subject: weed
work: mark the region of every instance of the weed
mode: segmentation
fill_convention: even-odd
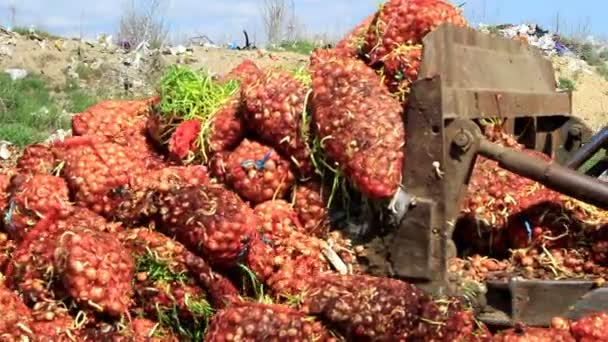
[[[558,89],[566,91],[574,91],[576,88],[575,82],[572,80],[568,78],[564,77],[560,77],[558,81]]]
[[[599,65],[598,65],[596,69],[599,75],[603,77],[604,79],[608,81],[608,63],[605,62]]]
[[[0,139],[10,141],[18,145],[24,145],[39,142],[55,130],[69,127],[69,118],[62,112],[48,89],[46,81],[37,75],[29,75],[22,79],[14,81],[6,74],[0,74],[0,125]]]
[[[36,36],[43,39],[54,40],[61,39],[60,37],[49,32],[45,30],[39,29],[35,29],[32,34],[31,32],[30,34],[30,29],[25,27],[16,27],[11,30],[14,32],[27,37],[36,37]]]
[[[275,50],[281,50],[308,55],[311,54],[314,49],[320,47],[320,45],[315,43],[311,41],[301,40],[296,41],[285,41],[279,44],[278,48]]]
[[[79,78],[86,81],[102,78],[103,71],[101,67],[97,68],[94,68],[88,65],[83,63],[79,63],[77,66],[75,71]]]

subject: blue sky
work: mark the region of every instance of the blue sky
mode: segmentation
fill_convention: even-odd
[[[567,34],[588,33],[598,36],[604,36],[608,31],[608,21],[603,19],[608,11],[608,2],[602,0],[455,0],[456,5],[465,2],[465,15],[471,23],[517,23],[531,21],[553,29],[559,12],[561,31]],[[115,33],[123,6],[125,0],[99,0],[95,1],[79,0],[0,0],[0,24],[8,25],[10,18],[10,8],[13,3],[17,9],[16,18],[18,25],[27,26],[32,24],[57,34],[77,36],[81,29],[86,36],[93,37],[100,32]],[[189,0],[165,0],[167,4],[163,10],[171,30],[175,36],[183,36],[205,34],[218,41],[224,42],[235,39],[240,42],[242,29],[247,29],[258,42],[263,41],[263,29],[260,17],[260,5],[263,0]],[[293,0],[298,14],[308,33],[329,33],[335,36],[340,36],[377,8],[379,0]]]

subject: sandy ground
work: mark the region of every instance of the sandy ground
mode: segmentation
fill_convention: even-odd
[[[136,69],[124,63],[132,57],[120,51],[109,51],[99,44],[90,45],[73,40],[64,40],[60,42],[48,41],[41,42],[23,37],[9,37],[0,33],[0,50],[3,46],[8,46],[12,53],[12,57],[0,54],[0,71],[9,68],[21,68],[44,75],[50,79],[53,85],[60,87],[65,84],[68,73],[68,67],[83,63],[103,70],[96,80],[90,81],[88,86],[121,88],[125,77],[112,77],[112,74],[129,74],[131,78],[142,78],[139,82],[142,88],[152,92],[153,75],[165,66],[177,63],[187,64],[194,68],[203,68],[220,75],[225,73],[245,59],[250,59],[262,66],[304,66],[308,61],[308,56],[286,52],[242,51],[197,47],[187,54],[177,56],[162,54],[144,57],[143,67]],[[601,128],[608,123],[608,81],[590,69],[572,75],[565,60],[555,59],[554,63],[557,75],[563,75],[576,80],[576,89],[573,96],[574,113],[582,118],[593,129]],[[111,72],[119,69],[118,73]]]

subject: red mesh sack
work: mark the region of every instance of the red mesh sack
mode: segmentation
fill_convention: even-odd
[[[260,219],[262,232],[267,233],[277,238],[289,237],[293,231],[301,232],[305,232],[296,214],[289,204],[283,200],[276,200],[262,203],[254,207],[254,212]]]
[[[31,310],[22,302],[18,295],[0,283],[0,312],[3,312],[0,316],[0,335],[4,341],[20,341],[26,338],[33,338]]]
[[[71,210],[69,214],[61,217],[55,212],[50,213],[40,220],[33,229],[28,232],[15,250],[6,270],[7,285],[23,294],[26,301],[33,302],[49,301],[55,298],[54,292],[56,285],[60,284],[59,275],[55,268],[54,254],[59,239],[63,234],[70,235],[81,231],[94,229],[101,232],[116,233],[123,229],[119,224],[107,222],[104,218],[86,209],[76,207]]]
[[[417,326],[412,332],[408,340],[415,341],[449,341],[492,342],[492,336],[489,330],[483,323],[476,321],[474,314],[469,310],[465,310],[460,302],[454,298],[436,298],[426,297],[421,301],[420,316]]]
[[[229,154],[225,162],[226,174],[226,182],[241,196],[245,199],[255,204],[264,202],[274,198],[279,199],[284,198],[294,181],[294,175],[290,170],[290,166],[289,162],[283,159],[271,148],[250,140],[245,139],[233,152]]]
[[[196,141],[199,135],[201,128],[201,122],[196,119],[193,119],[184,121],[178,125],[174,132],[171,136],[168,147],[170,152],[181,159],[186,158],[190,152],[194,152],[196,148]]]
[[[166,329],[156,322],[143,318],[134,318],[125,324],[121,322],[111,322],[113,323],[100,322],[79,332],[77,337],[84,342],[95,342],[100,341],[123,342],[175,342],[180,341],[172,332]]]
[[[113,214],[113,218],[127,226],[134,226],[145,223],[155,214],[157,210],[154,197],[157,192],[166,192],[173,188],[177,188],[190,185],[204,185],[208,183],[209,179],[206,167],[200,165],[195,166],[172,166],[146,172],[142,177],[138,177],[132,180],[129,190],[122,192],[121,197],[121,201]]]
[[[296,185],[293,193],[294,199],[293,209],[296,211],[298,217],[304,228],[304,231],[309,235],[321,238],[326,238],[330,228],[329,221],[329,216],[327,208],[327,198],[329,195],[329,189],[324,188],[319,182],[314,181],[310,181],[305,183]]]
[[[219,311],[212,319],[205,337],[205,341],[232,341],[236,340],[249,341],[275,340],[290,341],[332,341],[329,333],[320,323],[310,319],[302,313],[286,306],[278,305],[267,305],[255,303],[244,303]]]
[[[348,55],[352,57],[356,57],[361,53],[366,53],[369,51],[365,51],[365,46],[366,34],[370,26],[376,17],[376,13],[368,16],[352,30],[342,39],[336,43],[336,49],[343,50]]]
[[[134,262],[127,249],[122,246],[117,238],[105,232],[90,230],[68,231],[58,237],[54,255],[54,263],[57,271],[61,278],[64,291],[79,304],[94,310],[112,316],[119,316],[127,312],[133,292],[132,280],[134,275]]]
[[[293,161],[299,173],[304,177],[310,176],[313,170],[308,143],[308,135],[309,127],[305,127],[304,114],[307,94],[307,90],[301,82],[287,72],[281,71],[271,71],[244,90],[244,96],[246,107],[245,116],[246,124],[265,143],[271,146],[285,157]]]
[[[382,60],[382,74],[384,82],[390,92],[397,95],[401,102],[405,103],[410,92],[410,87],[413,82],[417,80],[422,61],[422,45],[398,45],[388,54]]]
[[[462,14],[452,5],[442,0],[390,0],[381,8],[377,17],[372,23],[367,33],[366,42],[372,62],[380,60],[394,49],[395,45],[408,44],[421,44],[423,37],[443,23],[449,23],[460,26],[466,26],[467,23]]]
[[[398,100],[394,99],[381,83],[379,76],[363,62],[338,55],[334,50],[316,50],[312,57],[311,65],[314,93],[312,100],[314,111],[313,116],[319,136],[323,142],[325,151],[329,157],[338,164],[348,178],[367,196],[374,199],[391,197],[397,189],[401,180],[405,135],[402,117],[403,109]]]
[[[0,211],[3,211],[7,207],[10,194],[9,193],[9,188],[12,177],[18,172],[12,168],[0,168]]]
[[[8,235],[4,233],[0,233],[0,273],[5,273],[5,269],[12,258],[12,254],[15,249],[17,245],[14,240],[9,239]]]
[[[572,342],[576,341],[568,331],[549,328],[520,328],[512,329],[496,334],[493,340],[495,342],[527,342],[531,341],[546,342]]]
[[[148,99],[133,101],[102,101],[88,108],[84,112],[76,114],[72,118],[72,132],[74,136],[85,135],[96,135],[112,137],[123,135],[142,128],[149,110],[152,105],[157,103],[159,99],[156,97]]]
[[[88,207],[97,213],[109,216],[120,202],[122,193],[128,188],[131,181],[144,174],[146,168],[141,156],[118,144],[98,140],[98,139],[90,137],[75,137],[61,143],[58,147],[60,159],[65,162],[62,173],[75,197],[76,204]]]
[[[146,127],[147,117],[150,111],[151,106],[158,103],[159,97],[154,97],[149,99],[133,101],[103,101],[72,117],[72,130],[74,136],[80,136],[95,135],[107,141],[115,143],[129,149],[139,156],[143,160],[145,160],[147,166],[156,167],[162,164],[162,158],[155,152],[153,147],[148,142],[146,135]]]
[[[364,276],[343,276],[332,274],[324,274],[316,277],[304,291],[301,310],[319,317],[333,326],[340,328],[347,340],[366,340],[370,339],[391,340],[405,340],[416,325],[423,293],[412,285],[393,279]]]
[[[230,151],[237,147],[244,137],[246,130],[245,124],[241,115],[242,102],[241,101],[240,96],[234,96],[214,114],[208,141],[208,148],[211,154],[224,151]]]
[[[258,231],[259,235],[252,241],[249,252],[246,258],[248,266],[256,275],[259,280],[267,284],[276,297],[287,297],[299,294],[318,274],[332,272],[334,268],[341,272],[348,272],[352,271],[354,260],[350,251],[350,243],[337,237],[329,242],[302,233],[303,228],[298,222],[297,217],[285,201],[273,201],[259,205],[254,209],[263,223]]]
[[[571,330],[572,334],[576,340],[581,342],[604,341],[608,341],[608,313],[598,313],[583,318],[575,322],[571,323]]]
[[[239,295],[237,289],[223,276],[213,271],[203,259],[190,252],[181,244],[156,231],[139,228],[120,232],[119,239],[131,252],[136,261],[138,273],[136,277],[139,284],[139,293],[146,293],[140,289],[161,287],[153,293],[162,293],[167,286],[163,281],[183,281],[185,285],[195,288],[197,283],[191,283],[195,279],[209,294],[215,307],[221,307],[225,302],[229,302]],[[158,266],[167,271],[162,278],[154,271]],[[172,287],[167,287],[170,289],[176,290]]]
[[[262,71],[253,61],[249,59],[245,59],[238,65],[234,68],[227,74],[220,78],[219,82],[227,82],[231,80],[235,80],[240,82],[242,88],[246,87],[249,84],[256,81],[257,79],[263,75]]]
[[[52,174],[56,166],[56,161],[52,149],[48,146],[40,144],[33,145],[30,145],[25,148],[22,155],[17,159],[17,168],[20,173],[29,174],[39,174],[48,175]]]
[[[6,231],[10,234],[11,238],[18,242],[35,226],[39,219],[48,213],[53,211],[66,212],[70,209],[69,196],[69,191],[66,183],[62,178],[48,175],[39,174],[28,176],[18,175],[12,179],[11,185],[12,189],[9,204],[4,214],[4,223]]]
[[[259,225],[258,219],[250,208],[235,194],[218,185],[209,185],[207,186],[190,186],[177,189],[173,189],[166,193],[160,193],[157,204],[161,218],[161,224],[169,235],[200,255],[213,264],[229,267],[234,265],[245,254],[250,241]]]

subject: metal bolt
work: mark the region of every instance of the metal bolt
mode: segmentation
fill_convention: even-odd
[[[568,133],[570,136],[576,138],[581,137],[582,133],[582,127],[576,123],[569,128]]]
[[[456,135],[453,140],[454,144],[458,147],[464,151],[466,151],[470,146],[472,142],[472,139],[469,134],[468,135],[465,131],[461,131],[456,134]]]

